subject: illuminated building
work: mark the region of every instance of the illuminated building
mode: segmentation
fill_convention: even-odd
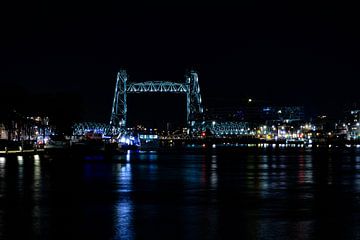
[[[304,107],[300,106],[288,106],[276,107],[266,106],[261,109],[261,116],[263,120],[269,124],[281,123],[285,123],[300,122],[304,121],[305,117],[304,111]]]
[[[354,105],[351,109],[346,112],[346,118],[345,123],[348,131],[347,134],[347,138],[350,140],[359,140],[360,138],[360,107],[355,104]]]
[[[35,116],[27,117],[15,111],[11,111],[6,114],[0,120],[0,138],[9,140],[14,141],[19,141],[28,140],[33,141],[37,140],[41,135],[42,139],[45,135],[50,135],[53,130],[52,129],[49,124],[49,118],[47,117]]]
[[[7,131],[6,130],[5,125],[2,123],[0,123],[0,139],[8,139]]]

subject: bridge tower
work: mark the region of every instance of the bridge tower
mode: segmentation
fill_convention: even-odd
[[[118,72],[116,83],[114,96],[110,123],[111,126],[116,128],[125,129],[126,125],[127,105],[126,97],[127,95],[127,82],[128,76],[126,70],[122,69]]]
[[[185,79],[187,87],[187,123],[189,128],[192,129],[194,128],[196,123],[203,120],[203,112],[202,101],[200,92],[200,88],[198,78],[198,74],[193,70],[189,70],[185,75]]]
[[[187,101],[186,107],[187,109],[187,122],[189,129],[193,132],[198,127],[198,123],[202,122],[203,112],[202,102],[198,78],[198,74],[194,70],[188,71],[185,75],[185,83],[181,83],[162,81],[152,81],[131,83],[127,83],[128,77],[126,71],[122,69],[118,72],[117,77],[113,102],[110,124],[113,128],[118,129],[122,132],[124,132],[126,127],[127,113],[127,93],[163,92],[166,93],[185,93]]]

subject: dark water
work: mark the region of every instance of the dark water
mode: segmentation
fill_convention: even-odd
[[[229,150],[224,152],[186,153],[137,153],[125,155],[112,162],[107,162],[100,156],[88,156],[86,161],[65,157],[51,158],[42,156],[16,157],[9,158],[0,157],[0,239],[330,239],[360,239],[360,152],[282,152],[270,154],[245,152],[233,152]]]

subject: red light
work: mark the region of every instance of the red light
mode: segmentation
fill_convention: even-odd
[[[201,134],[202,137],[205,137],[206,135],[205,131],[204,133],[203,131]]]

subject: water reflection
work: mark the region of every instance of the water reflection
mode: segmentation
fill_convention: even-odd
[[[2,203],[3,206],[3,203],[5,189],[5,172],[6,158],[4,157],[0,157],[0,200]],[[5,214],[4,210],[0,205],[0,239],[5,239],[4,233],[5,223],[6,220],[4,216]]]
[[[23,156],[17,156],[18,163],[20,166],[24,164],[23,163],[24,160]]]
[[[18,168],[17,167],[18,172],[17,177],[18,179],[16,183],[18,184],[17,188],[16,189],[18,190],[18,194],[22,196],[19,197],[23,197],[24,189],[24,160],[23,156],[17,156]]]
[[[131,192],[133,191],[132,180],[132,171],[130,163],[122,164],[118,163],[115,168],[116,184],[117,188],[116,190],[119,194],[117,202],[115,205],[115,214],[116,212],[115,219],[115,239],[134,239],[133,219],[134,209],[133,203],[131,197]],[[130,153],[127,153],[127,161],[130,161]]]
[[[218,182],[217,163],[217,157],[216,155],[212,155],[211,160],[211,166],[210,173],[211,171],[210,178],[210,186],[212,190],[216,189],[217,187]]]
[[[28,238],[43,239],[91,238],[106,239],[162,238],[203,239],[226,239],[230,238],[249,239],[325,239],[333,236],[339,239],[355,239],[359,237],[360,227],[357,223],[360,216],[360,156],[352,154],[234,154],[208,153],[202,154],[172,153],[131,153],[120,156],[118,161],[84,161],[76,159],[69,161],[62,159],[50,161],[41,155],[25,156],[0,157],[0,238],[21,239],[21,232]]]
[[[5,175],[5,170],[6,158],[4,157],[0,157],[0,178],[3,179]],[[2,180],[1,183],[3,182]]]
[[[129,162],[130,161],[131,151],[129,150],[127,150],[126,157],[126,161]]]
[[[300,157],[305,159],[305,167],[304,172],[305,170],[304,182],[308,184],[312,184],[313,182],[313,170],[314,172],[313,165],[313,159],[308,155],[304,156],[306,157],[302,157],[302,156]]]
[[[269,192],[269,185],[270,187],[269,180],[269,157],[267,156],[262,156],[264,157],[260,158],[260,162],[258,165],[259,170],[260,192],[261,197],[265,197]]]
[[[117,190],[119,192],[131,192],[132,190],[132,181],[131,183],[132,178],[131,165],[130,163],[122,164],[118,163],[117,166],[117,179],[118,181],[116,183],[118,187]]]
[[[32,215],[33,227],[33,231],[36,235],[40,235],[42,230],[42,226],[41,224],[43,219],[42,217],[43,209],[41,209],[41,204],[40,202],[43,196],[42,189],[42,183],[41,168],[40,159],[39,155],[34,155],[33,159],[33,170],[32,199],[33,204]],[[32,159],[28,159],[29,161]]]
[[[120,201],[117,205],[116,209],[117,217],[116,230],[115,239],[134,239],[134,235],[132,223],[133,219],[133,208],[132,204],[128,201]]]
[[[267,169],[261,169],[261,167],[259,172],[263,174],[268,171],[267,176],[268,183],[267,186],[269,187],[269,191],[273,193],[277,191],[281,191],[286,189],[288,184],[287,179],[288,178],[287,173],[288,169],[287,168],[287,164],[286,164],[289,159],[287,159],[283,156],[282,155],[280,156],[274,156],[271,160],[272,164],[264,165],[267,166],[272,166]],[[265,159],[265,161],[268,161],[268,156],[261,156],[262,159]]]
[[[354,181],[355,189],[357,193],[360,193],[360,156],[356,156],[355,161],[355,167],[356,171],[355,172]]]

